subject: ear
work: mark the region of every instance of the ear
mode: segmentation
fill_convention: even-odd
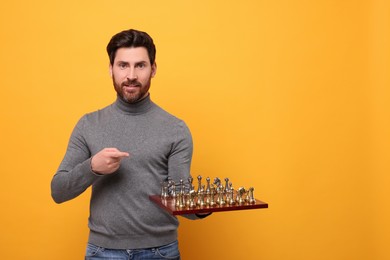
[[[111,64],[109,64],[109,72],[112,79],[113,75],[113,70],[112,72],[113,68]]]
[[[151,76],[154,77],[156,73],[157,69],[157,65],[155,61],[154,64],[152,66],[152,71]]]

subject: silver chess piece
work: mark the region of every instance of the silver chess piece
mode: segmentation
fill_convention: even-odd
[[[217,177],[215,178],[214,179],[213,184],[217,187],[219,187],[221,184],[221,180]]]
[[[216,204],[214,196],[215,196],[215,186],[213,185],[211,185],[210,192],[210,200],[209,205],[210,207],[214,207]]]
[[[251,187],[248,189],[247,202],[251,204],[255,204],[256,203],[256,199],[254,197],[254,189],[255,188]]]
[[[228,204],[230,205],[234,205],[235,203],[234,195],[234,191],[231,181],[229,184],[229,190],[227,195],[227,199],[226,199]]]
[[[176,196],[176,186],[174,181],[170,181],[170,189],[171,187],[170,197],[175,198]],[[169,189],[168,190],[169,192]]]
[[[221,206],[226,204],[226,202],[224,198],[224,189],[223,185],[220,185],[217,189],[218,196],[217,201],[218,204],[221,205]]]
[[[185,199],[184,184],[183,180],[181,178],[180,182],[180,186],[179,201],[179,208],[184,208],[185,206]]]
[[[229,192],[229,178],[225,178],[225,188],[224,192],[227,193]]]
[[[244,200],[243,196],[246,192],[245,188],[244,187],[240,187],[237,191],[237,195],[236,200],[237,204],[241,205],[244,204],[245,204],[245,198]]]
[[[180,202],[181,196],[179,191],[177,194],[176,192],[175,201],[175,207],[178,208],[180,207]]]
[[[161,199],[167,199],[169,197],[168,190],[168,183],[169,182],[165,181],[162,183],[161,190]]]
[[[206,192],[206,196],[208,193],[209,195],[211,190],[210,187],[210,179],[208,176],[206,179],[207,184],[205,192]]]
[[[198,191],[197,189],[198,195],[201,190],[202,188],[201,182],[202,180],[202,176],[200,175],[197,177],[198,181]]]

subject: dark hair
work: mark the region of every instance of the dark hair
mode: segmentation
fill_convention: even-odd
[[[113,65],[115,58],[117,49],[124,47],[144,47],[147,49],[151,66],[155,61],[156,49],[152,38],[145,32],[140,31],[131,29],[120,32],[113,36],[108,44],[106,49],[110,60],[110,64]]]

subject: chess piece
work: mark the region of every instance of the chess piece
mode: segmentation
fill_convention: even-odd
[[[191,176],[188,178],[188,182],[190,187],[189,186],[189,191],[196,189],[195,188],[193,184],[193,178]]]
[[[220,185],[217,189],[218,197],[217,199],[217,203],[221,206],[225,205],[226,203],[225,199],[224,198],[224,189],[223,185]]]
[[[197,195],[197,205],[201,207],[205,206],[206,205],[204,199],[204,186],[203,184],[200,190]]]
[[[175,207],[178,208],[180,207],[180,198],[181,200],[180,196],[180,192],[178,192],[177,194],[176,192],[175,201]]]
[[[184,198],[185,204],[188,208],[191,202],[190,199],[190,195],[191,191],[194,191],[193,180],[194,179],[190,176],[188,179],[189,189],[187,193],[185,193]]]
[[[192,191],[189,191],[188,193],[184,195],[185,199],[184,200],[186,206],[189,207],[191,203],[191,199],[190,195]]]
[[[248,191],[248,197],[247,202],[251,204],[255,204],[256,203],[256,199],[254,197],[254,188],[252,187],[250,187]]]
[[[171,192],[170,196],[173,198],[177,197],[176,196],[176,186],[174,181],[171,181]]]
[[[214,185],[211,185],[210,192],[210,200],[209,205],[210,207],[214,207],[216,204],[214,196],[215,196],[215,189]]]
[[[168,190],[168,182],[164,181],[162,184],[161,193],[161,198],[163,199],[167,199],[169,197]]]
[[[210,205],[211,195],[210,183],[210,179],[208,176],[206,179],[207,182],[207,186],[205,192],[205,202],[206,206],[209,206]]]
[[[198,190],[197,191],[199,195],[199,191],[200,193],[202,186],[201,188],[201,184],[202,176],[200,175],[197,177],[198,181]]]
[[[226,195],[229,191],[229,178],[225,178],[225,190],[224,191]]]
[[[180,186],[179,201],[179,208],[184,208],[185,206],[185,199],[184,184],[183,180],[181,178],[180,182]]]
[[[244,200],[243,196],[246,192],[245,188],[244,187],[240,187],[237,191],[237,195],[236,200],[237,204],[241,205],[244,204],[245,204],[245,198]]]
[[[227,204],[232,205],[236,204],[235,203],[234,196],[234,191],[231,181],[229,184],[229,189],[227,197]]]
[[[188,195],[188,207],[192,208],[195,207],[196,207],[195,199],[196,195],[196,194],[195,190],[191,190]]]
[[[217,176],[214,180],[213,184],[217,187],[219,187],[221,185],[221,181]]]
[[[207,185],[205,193],[206,191],[206,195],[209,194],[210,194],[210,179],[208,176],[206,179]]]

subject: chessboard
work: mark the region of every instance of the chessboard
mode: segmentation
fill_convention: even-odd
[[[231,204],[219,205],[219,204],[212,206],[206,206],[186,207],[177,207],[175,202],[175,198],[161,198],[161,195],[152,195],[148,198],[162,208],[168,212],[173,215],[183,215],[188,214],[205,213],[212,212],[235,211],[240,210],[257,209],[268,208],[268,204],[262,201],[255,199],[255,202],[249,203],[230,205]]]
[[[268,204],[254,198],[254,190],[253,186],[248,189],[241,187],[236,190],[233,188],[233,184],[229,180],[229,178],[225,178],[225,185],[223,185],[222,180],[216,177],[212,183],[209,177],[206,178],[207,186],[202,185],[202,177],[200,174],[197,178],[198,182],[198,187],[196,191],[193,183],[193,179],[190,175],[186,183],[182,178],[177,186],[174,180],[166,180],[162,182],[160,195],[153,195],[149,196],[150,200],[173,215],[178,215],[202,213],[229,211],[244,210],[251,209],[268,208]]]

